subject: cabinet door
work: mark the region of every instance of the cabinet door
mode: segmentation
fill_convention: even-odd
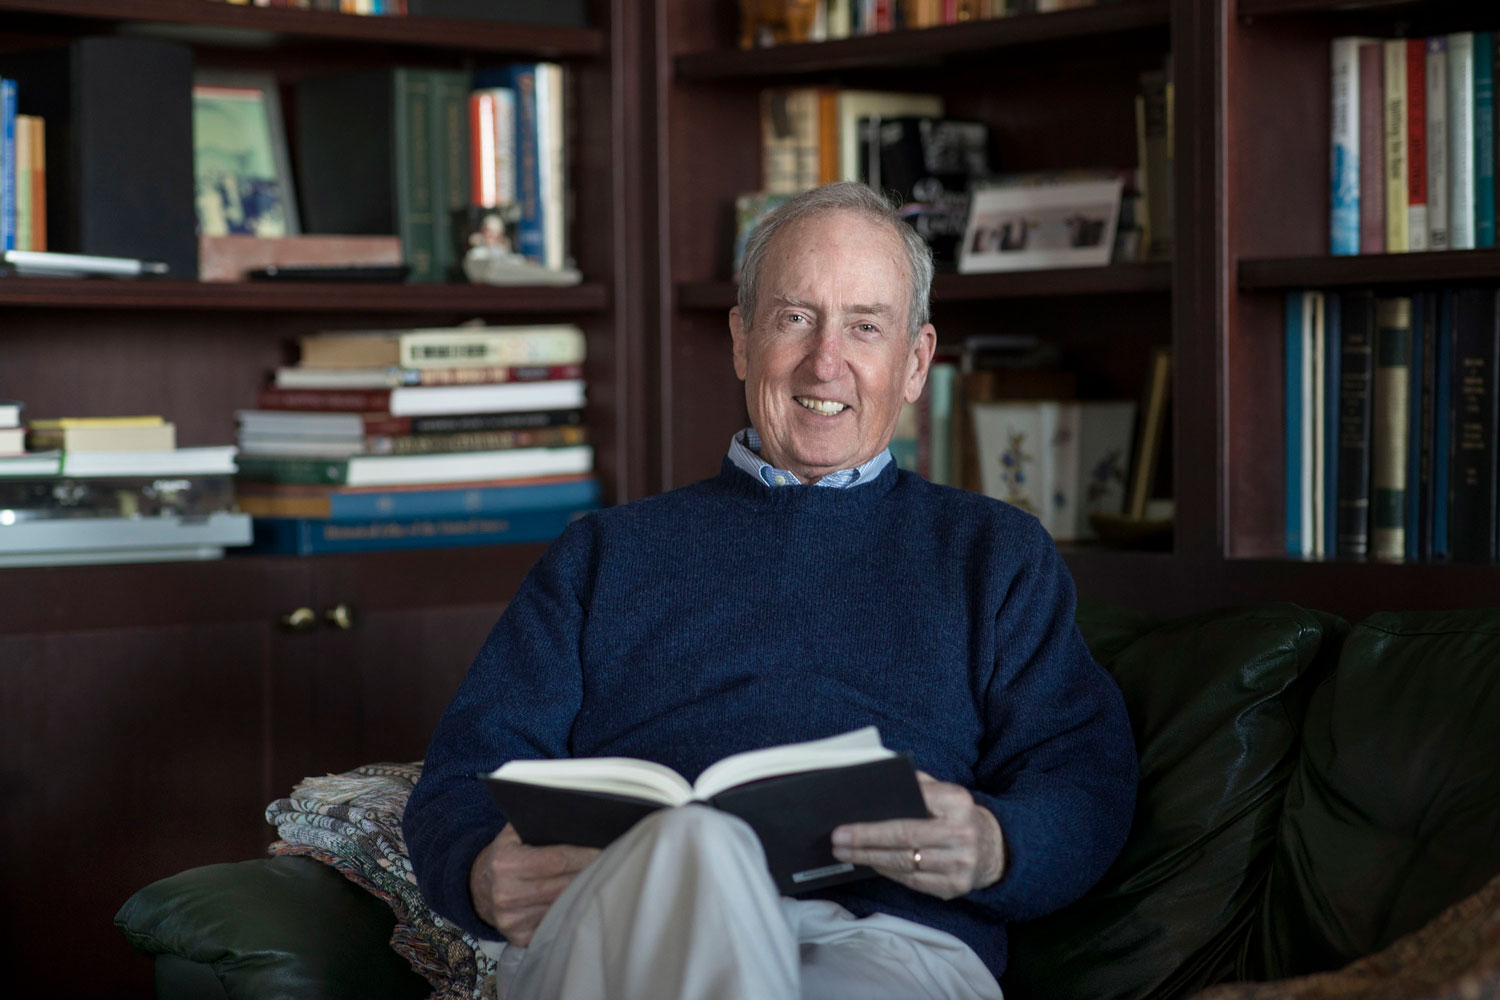
[[[122,628],[0,636],[0,855],[6,859],[7,906],[0,908],[0,945],[11,995],[110,996],[149,995],[153,964],[132,950],[112,924],[113,915],[133,891],[191,866],[258,857],[270,837],[262,815],[268,796],[263,752],[263,677],[270,631],[258,621],[151,628]]]

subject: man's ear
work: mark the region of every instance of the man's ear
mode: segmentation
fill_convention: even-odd
[[[743,324],[739,308],[735,305],[729,312],[729,323],[732,340],[732,346],[734,366],[738,378],[743,382],[747,377],[747,332]]]
[[[912,345],[908,359],[909,371],[903,397],[908,402],[914,403],[920,398],[930,367],[936,345],[936,336],[935,327],[930,323],[923,326]]]

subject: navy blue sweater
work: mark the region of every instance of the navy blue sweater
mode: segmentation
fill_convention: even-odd
[[[468,890],[470,864],[506,821],[474,776],[515,757],[630,756],[662,762],[692,781],[706,766],[733,752],[831,735],[874,723],[885,742],[938,779],[965,785],[996,815],[1006,840],[1008,867],[999,883],[947,903],[878,877],[823,892],[861,917],[878,910],[940,928],[966,941],[998,978],[1007,961],[1005,922],[1036,917],[1074,900],[1099,878],[1126,839],[1134,801],[1137,761],[1122,698],[1107,674],[1093,662],[1073,622],[1074,592],[1068,572],[1037,519],[999,501],[931,484],[890,464],[874,482],[849,489],[763,485],[726,461],[718,477],[665,494],[595,513],[569,527],[535,566],[491,634],[438,726],[403,824],[421,890],[438,912],[482,939],[500,936],[474,913]]]

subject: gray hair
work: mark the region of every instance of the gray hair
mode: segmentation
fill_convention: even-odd
[[[748,239],[743,260],[738,291],[738,305],[745,328],[752,328],[757,299],[759,275],[769,246],[777,233],[788,225],[829,212],[851,212],[891,229],[900,239],[906,257],[909,280],[909,338],[914,341],[921,328],[930,320],[930,291],[934,268],[931,249],[919,234],[902,220],[895,206],[880,194],[862,183],[840,182],[812,189],[785,202],[762,220]]]

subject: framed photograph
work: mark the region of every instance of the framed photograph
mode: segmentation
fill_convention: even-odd
[[[193,99],[195,191],[199,235],[206,236],[249,235],[270,238],[300,234],[293,183],[275,80],[270,75],[199,73],[194,78]]]
[[[968,222],[957,266],[960,273],[973,273],[1109,265],[1112,255],[1124,181],[1116,179],[1044,181],[981,188],[973,192]]]

